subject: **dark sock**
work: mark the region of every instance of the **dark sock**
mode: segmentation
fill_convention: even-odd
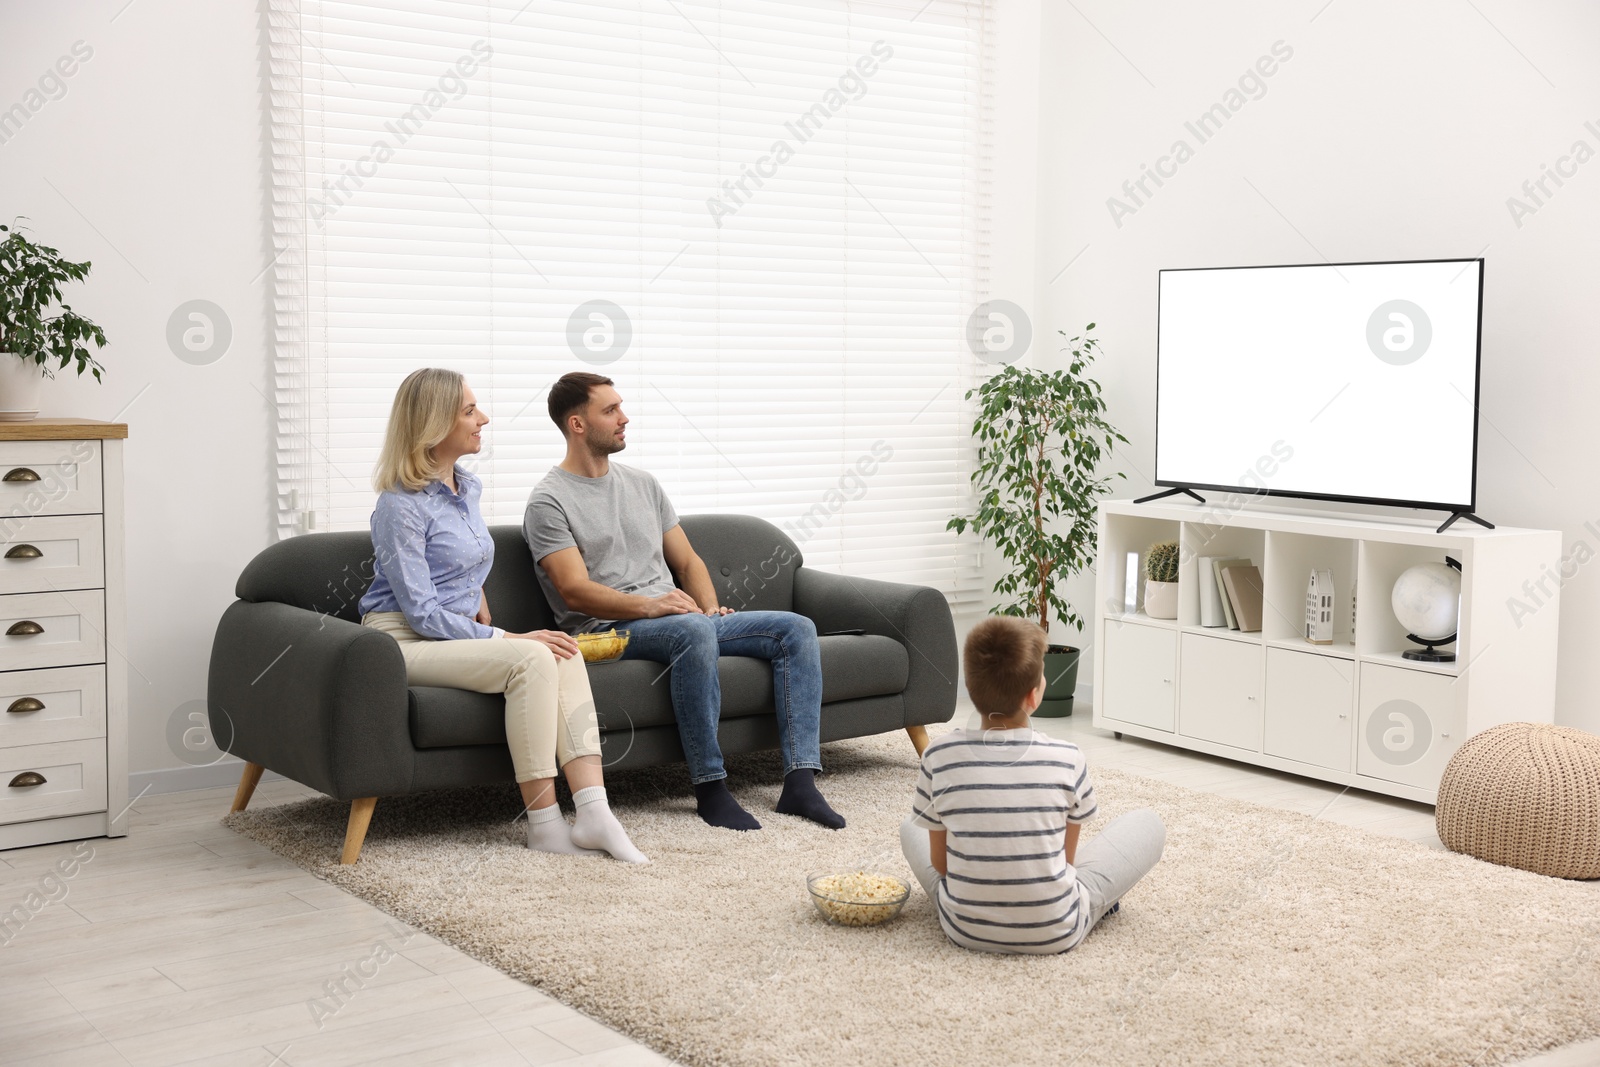
[[[815,782],[815,770],[807,768],[798,768],[786,774],[783,789],[776,806],[776,812],[800,816],[832,829],[840,829],[846,825],[844,818],[832,809],[817,789]]]
[[[726,785],[725,778],[694,785],[697,804],[697,812],[703,821],[713,826],[743,831],[760,829],[760,823],[733,798]]]

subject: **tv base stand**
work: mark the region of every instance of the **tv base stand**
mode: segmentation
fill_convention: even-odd
[[[1495,529],[1494,525],[1471,512],[1458,510],[1452,513],[1448,519],[1436,529],[1436,533],[1442,533],[1457,521],[1464,518],[1476,523],[1488,529]]]
[[[1186,494],[1194,498],[1196,502],[1204,504],[1205,500],[1191,489],[1182,487],[1169,489],[1134,500],[1137,505],[1180,494]]]

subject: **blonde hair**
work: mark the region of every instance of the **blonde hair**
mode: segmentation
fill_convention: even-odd
[[[459,372],[437,368],[424,368],[413,372],[404,379],[396,392],[387,426],[385,439],[375,470],[373,484],[378,493],[398,488],[416,492],[446,474],[431,452],[453,429],[464,399],[465,379]]]
[[[1010,716],[1020,711],[1023,700],[1038,684],[1043,675],[1044,655],[1048,647],[1047,635],[1036,622],[1017,617],[991,616],[978,623],[968,634],[963,651],[963,672],[968,693],[977,709],[987,716]]]

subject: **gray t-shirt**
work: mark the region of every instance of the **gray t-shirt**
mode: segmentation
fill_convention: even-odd
[[[649,473],[612,461],[607,474],[599,478],[580,477],[555,466],[534,489],[525,512],[523,532],[536,564],[550,554],[573,546],[579,549],[591,580],[622,593],[657,597],[673,590],[676,584],[663,555],[662,535],[680,522],[660,483]],[[538,578],[560,628],[570,634],[611,628],[618,620],[600,620],[568,608],[542,566],[536,566]]]

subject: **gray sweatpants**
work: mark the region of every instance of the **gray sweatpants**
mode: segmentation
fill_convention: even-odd
[[[1099,921],[1110,907],[1155,866],[1163,852],[1166,836],[1164,824],[1156,813],[1149,809],[1136,809],[1114,819],[1087,841],[1080,841],[1074,866],[1078,883],[1090,910],[1090,928]],[[918,826],[909,815],[901,825],[900,834],[903,853],[914,874],[930,898],[934,898],[941,877],[931,862],[928,830]]]

